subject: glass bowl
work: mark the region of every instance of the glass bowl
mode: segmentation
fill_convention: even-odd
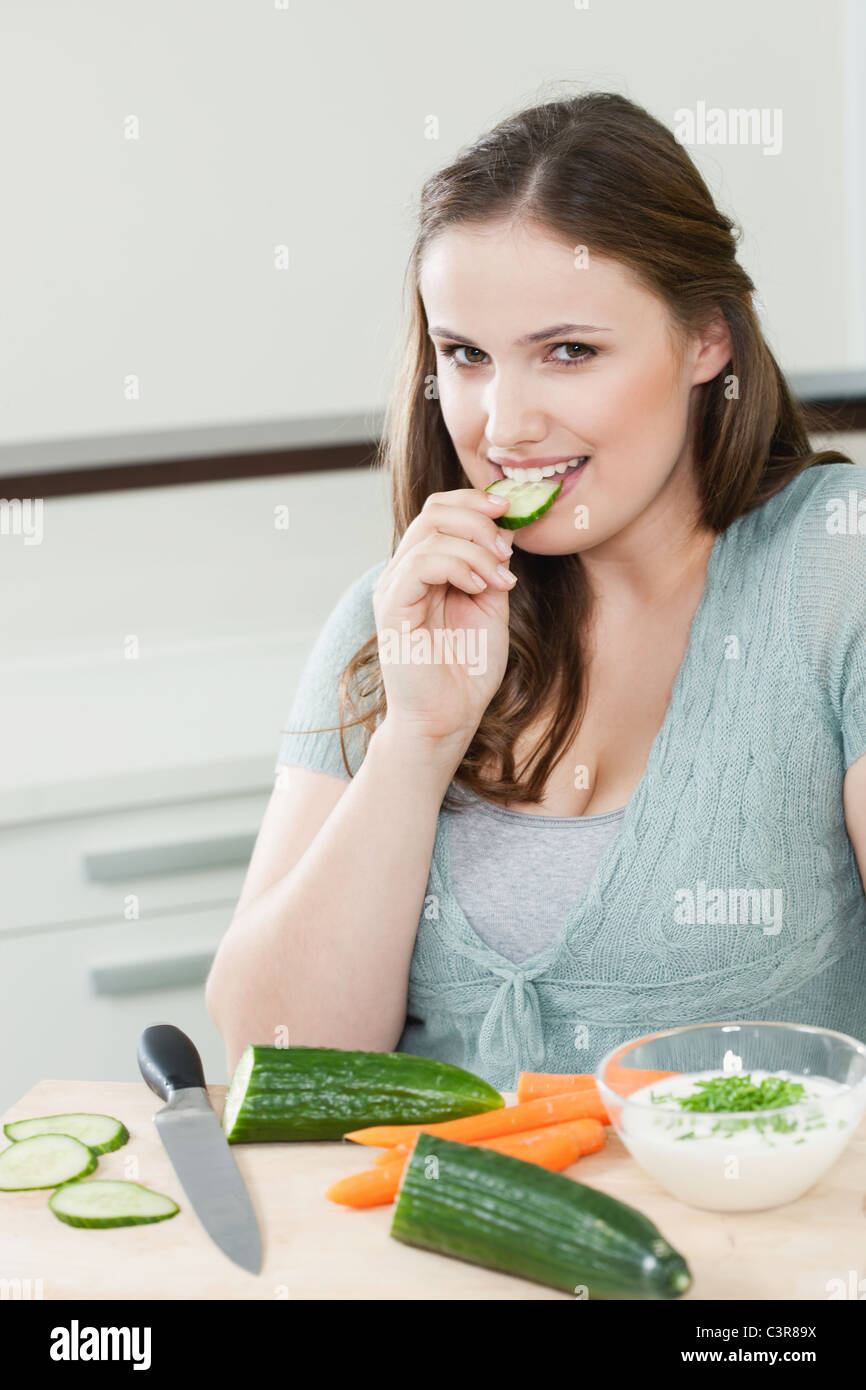
[[[823,1028],[782,1022],[731,1022],[688,1025],[647,1035],[615,1048],[601,1060],[594,1078],[615,1129],[634,1159],[672,1195],[690,1206],[713,1211],[746,1211],[772,1208],[796,1200],[827,1172],[853,1136],[866,1107],[866,1045],[849,1036]],[[757,1098],[747,1088],[778,1077],[789,1086],[768,1081]],[[760,1104],[775,1089],[777,1105]]]

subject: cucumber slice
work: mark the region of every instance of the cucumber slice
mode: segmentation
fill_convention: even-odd
[[[133,1182],[118,1180],[90,1180],[65,1182],[50,1198],[48,1205],[58,1219],[71,1226],[87,1228],[110,1228],[133,1225],[148,1224],[168,1219],[179,1212],[179,1206],[170,1198]]]
[[[7,1123],[4,1127],[5,1134],[11,1140],[17,1142],[42,1134],[62,1134],[78,1139],[97,1155],[113,1151],[128,1142],[130,1136],[124,1125],[113,1117],[101,1114],[79,1113],[66,1113],[28,1119]]]
[[[562,483],[553,479],[537,481],[524,481],[504,477],[489,485],[485,490],[499,496],[505,496],[509,501],[509,509],[504,515],[494,519],[499,526],[508,529],[517,529],[529,524],[547,511],[561,490]]]
[[[97,1167],[97,1158],[90,1148],[73,1137],[62,1134],[43,1134],[15,1142],[0,1153],[0,1190],[14,1191],[52,1188],[91,1172]]]

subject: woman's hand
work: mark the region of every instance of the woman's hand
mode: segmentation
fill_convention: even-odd
[[[373,597],[388,724],[423,740],[461,742],[468,746],[489,703],[501,683],[506,666],[509,643],[509,591],[515,581],[508,571],[509,532],[498,527],[492,517],[502,515],[508,501],[473,488],[430,494],[380,576]]]

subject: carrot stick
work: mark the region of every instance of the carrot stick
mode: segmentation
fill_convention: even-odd
[[[404,1167],[408,1159],[408,1153],[404,1153],[387,1164],[368,1168],[359,1173],[350,1175],[330,1185],[325,1194],[332,1202],[356,1208],[365,1208],[392,1202],[397,1192]]]
[[[518,1079],[518,1103],[543,1096],[555,1095],[579,1089],[597,1089],[594,1074],[554,1074],[521,1072]],[[678,1074],[674,1072],[620,1067],[611,1062],[608,1068],[606,1082],[620,1095],[625,1096],[642,1087]]]
[[[627,1096],[647,1085],[653,1084],[680,1073],[673,1071],[626,1068],[610,1064],[604,1079],[606,1084],[620,1096]]]
[[[604,1126],[595,1117],[548,1125],[526,1131],[487,1140],[474,1141],[475,1147],[495,1148],[505,1152],[514,1152],[519,1156],[525,1156],[517,1150],[522,1146],[529,1147],[545,1137],[573,1133],[586,1142],[592,1142],[593,1148],[582,1148],[581,1152],[593,1152],[603,1147],[605,1140]],[[383,1149],[372,1161],[374,1166],[384,1166],[391,1163],[398,1154],[408,1153],[408,1146],[404,1143]]]
[[[600,1150],[605,1144],[605,1128],[597,1119],[587,1118],[548,1126],[536,1130],[478,1142],[477,1147],[488,1148],[517,1157],[555,1171],[561,1171],[582,1156]]]
[[[604,1127],[597,1119],[585,1118],[526,1132],[478,1142],[476,1147],[493,1149],[555,1171],[563,1171],[584,1154],[598,1151],[605,1142]],[[332,1184],[324,1194],[333,1202],[357,1208],[364,1208],[390,1203],[396,1195],[409,1152],[403,1152],[382,1164],[380,1155],[375,1165]]]
[[[642,1070],[620,1065],[619,1059],[631,1050],[632,1044],[626,1043],[612,1056],[604,1078],[608,1085],[614,1082],[619,1090],[620,1078],[628,1079],[643,1076],[644,1080],[637,1084],[631,1089],[639,1089],[640,1085],[649,1084],[681,1073],[670,1071],[664,1071]]]
[[[385,1166],[394,1162],[395,1157],[399,1154],[405,1155],[408,1151],[408,1147],[406,1143],[401,1143],[396,1145],[383,1148],[381,1152],[372,1160],[373,1166]]]
[[[518,1079],[517,1096],[518,1103],[549,1095],[565,1093],[564,1092],[591,1088],[596,1085],[593,1073],[581,1074],[554,1074],[521,1072]]]
[[[604,1125],[611,1122],[596,1087],[539,1099],[445,1122],[417,1125],[371,1126],[347,1133],[343,1137],[358,1143],[380,1147],[391,1147],[403,1143],[412,1143],[420,1130],[467,1143],[482,1139],[498,1137],[568,1120],[594,1118]]]

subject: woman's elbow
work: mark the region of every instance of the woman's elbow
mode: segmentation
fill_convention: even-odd
[[[218,947],[205,982],[204,993],[206,1009],[211,1020],[224,1041],[228,1042],[227,1028],[230,1029],[232,1018],[237,1016],[237,998],[232,996],[232,982],[236,988],[239,982],[237,970],[227,969],[225,937]]]

